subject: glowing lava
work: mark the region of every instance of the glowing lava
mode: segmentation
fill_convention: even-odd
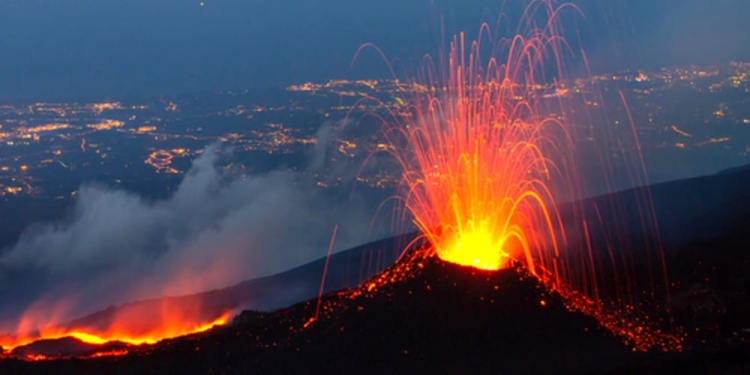
[[[217,318],[205,321],[198,321],[173,314],[169,320],[161,320],[158,314],[150,315],[153,321],[143,321],[150,316],[140,316],[140,325],[130,317],[122,316],[104,327],[94,325],[90,326],[72,327],[50,326],[37,328],[30,332],[29,327],[33,326],[29,320],[23,321],[17,335],[0,335],[0,347],[9,352],[17,348],[25,346],[41,340],[55,340],[68,337],[76,339],[88,344],[99,345],[114,342],[124,343],[133,345],[152,344],[162,340],[206,331],[214,327],[226,324],[231,317],[228,311]],[[108,350],[99,352],[94,350],[90,356],[98,357],[112,355],[124,355],[125,350]],[[49,359],[44,354],[33,354],[23,357],[29,360],[36,360]]]

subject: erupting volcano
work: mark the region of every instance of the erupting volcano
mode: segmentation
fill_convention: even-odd
[[[499,270],[519,261],[544,284],[558,291],[579,309],[598,317],[603,325],[626,337],[635,347],[645,350],[655,347],[679,351],[680,339],[655,327],[667,321],[654,290],[666,291],[668,281],[658,236],[658,229],[648,189],[637,189],[637,207],[625,207],[615,200],[591,206],[581,203],[561,204],[566,201],[582,202],[587,190],[579,170],[580,158],[575,139],[594,138],[604,144],[620,144],[619,155],[634,162],[627,171],[641,184],[647,178],[634,131],[630,150],[618,139],[598,139],[612,136],[593,124],[578,127],[583,134],[573,134],[573,127],[566,121],[581,121],[575,115],[564,68],[570,46],[561,35],[558,19],[566,10],[577,11],[572,4],[558,6],[547,0],[530,3],[515,34],[508,38],[497,38],[486,23],[480,28],[477,40],[467,42],[464,33],[454,36],[447,51],[437,62],[428,56],[416,80],[409,83],[405,109],[385,120],[385,136],[391,144],[390,150],[403,168],[403,194],[400,198],[412,220],[438,256],[445,261],[486,270]],[[613,170],[599,151],[599,179],[610,180]],[[618,217],[627,209],[640,211],[639,224],[628,224]],[[636,270],[633,259],[643,257],[656,260],[657,266]],[[629,225],[642,227],[640,237],[634,234]],[[657,233],[652,239],[646,233]]]
[[[447,76],[428,86],[425,93],[413,99],[413,110],[404,120],[407,125],[401,129],[410,147],[396,149],[409,151],[398,156],[406,170],[402,177],[409,188],[404,200],[417,226],[433,245],[438,255],[446,261],[495,271],[508,265],[508,259],[527,259],[529,267],[534,267],[534,252],[550,239],[549,244],[558,257],[557,232],[561,219],[547,208],[556,203],[547,182],[564,176],[547,153],[559,142],[564,150],[570,142],[562,123],[553,118],[539,119],[533,102],[535,82],[533,65],[523,67],[527,62],[536,63],[549,42],[540,35],[527,40],[520,36],[510,41],[508,61],[502,64],[492,57],[485,71],[480,70],[480,42],[471,43],[468,63],[464,58],[465,43],[463,34],[453,40],[448,60]],[[553,127],[561,130],[560,137],[553,137]],[[518,75],[525,75],[526,81],[520,81]],[[543,264],[547,259],[535,259]]]
[[[574,110],[577,98],[584,102],[589,94],[567,95],[573,88],[565,74],[565,65],[573,49],[562,36],[558,18],[567,11],[578,11],[572,4],[557,6],[550,0],[532,1],[512,37],[498,37],[486,23],[481,26],[476,40],[467,42],[463,33],[453,37],[450,45],[438,60],[427,57],[417,78],[405,85],[403,107],[385,119],[384,134],[391,152],[402,168],[403,195],[399,197],[415,225],[428,245],[430,257],[436,255],[444,261],[485,271],[496,271],[520,264],[549,291],[558,293],[567,302],[567,308],[595,317],[600,324],[623,338],[637,350],[681,351],[681,337],[669,328],[668,293],[669,286],[656,217],[648,188],[636,188],[627,206],[623,194],[603,200],[585,200],[590,194],[580,171],[581,154],[576,142],[581,139],[594,139],[605,146],[596,153],[600,179],[609,182],[614,172],[607,161],[612,152],[630,162],[626,173],[640,186],[647,180],[635,130],[625,142],[592,123],[589,112]],[[92,350],[89,356],[125,353],[130,345],[151,344],[163,339],[203,331],[229,321],[229,309],[190,311],[183,305],[158,307],[94,323],[42,324],[36,319],[23,317],[15,335],[0,337],[0,343],[12,356],[23,357],[23,347],[36,341],[71,337],[88,344],[102,345],[102,351]],[[390,284],[417,267],[418,263],[401,265],[349,294],[353,300]],[[638,211],[638,222],[623,218],[625,209]],[[314,320],[308,319],[303,328],[314,327],[319,313],[316,307]],[[324,305],[322,314],[330,313],[338,304]],[[32,359],[47,358],[36,351],[24,358]],[[114,351],[104,343],[121,343]],[[297,330],[291,325],[284,332]]]
[[[188,145],[218,138],[244,153],[239,165],[218,163],[220,150],[211,146],[199,152],[170,146],[156,153],[200,156],[184,174],[189,183],[166,189],[173,196],[155,202],[121,190],[91,189],[91,202],[76,193],[73,224],[56,223],[20,238],[28,244],[0,250],[0,275],[5,282],[20,274],[29,291],[9,281],[7,304],[0,312],[0,373],[46,374],[221,373],[589,373],[714,372],[747,374],[750,367],[750,259],[746,240],[750,221],[750,168],[650,186],[639,135],[660,126],[683,138],[673,147],[681,151],[715,144],[730,152],[730,137],[698,139],[706,135],[663,120],[636,129],[636,120],[663,109],[660,101],[646,102],[631,115],[627,95],[669,96],[674,88],[721,93],[721,98],[750,91],[744,79],[750,65],[733,65],[732,72],[664,69],[658,83],[643,71],[592,76],[583,46],[589,36],[579,32],[575,41],[563,35],[562,18],[584,13],[576,5],[555,0],[527,0],[516,26],[506,24],[511,14],[501,14],[496,24],[482,23],[475,37],[441,31],[442,46],[400,79],[383,51],[371,44],[362,45],[353,58],[370,47],[385,59],[393,79],[339,80],[290,86],[293,97],[271,98],[267,106],[245,103],[255,96],[230,91],[206,102],[191,94],[166,106],[166,96],[142,106],[117,104],[116,118],[129,119],[113,136],[142,137],[150,155],[161,142],[177,140]],[[38,103],[23,111],[9,105],[13,129],[0,135],[39,143],[43,132],[26,130],[26,123],[53,116],[71,130],[87,117],[79,104],[57,108]],[[347,211],[360,211],[348,189],[361,183],[375,216],[395,201],[392,220],[402,232],[345,251],[333,250],[366,237],[355,230],[338,230],[348,224],[374,229],[369,212],[348,216]],[[80,162],[98,172],[109,167],[99,160],[118,153],[98,125],[81,125],[76,131],[97,163]],[[61,147],[40,161],[72,172],[77,155]],[[316,238],[328,224],[334,228],[326,257],[315,260]],[[344,140],[355,113],[375,120],[375,126]],[[722,104],[708,115],[723,117],[740,106]],[[32,164],[17,171],[31,192]],[[316,130],[313,120],[330,117],[344,120]],[[617,84],[632,79],[636,83],[626,95]],[[305,123],[296,128],[280,122],[293,117]],[[647,135],[650,148],[670,144]],[[217,118],[216,128],[192,127]],[[185,133],[172,133],[177,124],[187,124]],[[284,165],[265,168],[266,157]],[[609,118],[612,103],[623,110]],[[648,160],[673,153],[647,153]],[[203,13],[220,10],[200,3]],[[233,184],[259,177],[259,183]],[[587,78],[573,79],[574,68]],[[6,186],[14,196],[22,187]],[[135,166],[129,176],[144,176]],[[67,131],[61,141],[75,140]]]

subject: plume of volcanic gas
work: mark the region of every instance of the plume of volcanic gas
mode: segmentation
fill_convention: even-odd
[[[658,237],[649,240],[646,233],[658,233],[647,189],[635,191],[639,215],[635,226],[654,228],[655,232],[644,230],[634,240],[625,219],[620,219],[624,203],[615,199],[594,203],[582,200],[587,194],[579,169],[581,151],[576,149],[577,140],[605,135],[593,125],[575,128],[569,124],[576,109],[571,107],[574,88],[564,75],[570,46],[562,36],[558,16],[573,5],[556,6],[552,1],[531,1],[514,35],[500,38],[492,34],[490,26],[483,24],[475,41],[468,41],[463,33],[454,36],[438,60],[427,57],[417,77],[402,85],[405,105],[385,119],[384,136],[390,144],[389,151],[403,168],[403,193],[400,197],[411,220],[442,260],[487,270],[498,270],[518,261],[547,286],[556,290],[571,302],[571,306],[596,316],[608,328],[621,335],[639,349],[659,348],[679,351],[681,341],[669,332],[663,331],[661,317],[655,317],[659,302],[654,286],[666,293],[666,270],[659,252]],[[601,179],[608,180],[614,172],[600,152]],[[642,163],[629,169],[634,179],[645,177]],[[643,159],[624,146],[620,151],[636,162]],[[643,256],[652,263],[636,263]]]

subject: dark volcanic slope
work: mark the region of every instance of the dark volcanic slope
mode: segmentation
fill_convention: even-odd
[[[559,297],[550,293],[532,278],[517,270],[485,272],[445,263],[433,257],[415,258],[401,262],[375,282],[352,291],[328,294],[324,297],[319,319],[305,328],[305,324],[315,315],[316,299],[273,313],[243,313],[232,326],[177,340],[172,340],[127,356],[84,361],[78,360],[36,363],[0,362],[0,370],[12,370],[30,374],[47,372],[85,374],[102,373],[338,373],[351,371],[355,373],[430,372],[444,373],[489,372],[572,372],[616,369],[623,363],[637,363],[646,357],[635,354],[618,339],[599,329],[596,320],[581,314],[569,312]]]
[[[621,221],[616,223],[618,231],[628,233],[630,237],[638,237],[640,218],[638,207],[645,193],[650,193],[653,198],[655,213],[657,217],[671,286],[671,306],[675,320],[691,335],[687,344],[693,347],[722,345],[730,341],[737,341],[737,336],[744,331],[750,334],[750,193],[750,165],[724,171],[718,174],[658,184],[651,187],[649,191],[629,190],[586,200],[583,204],[592,218],[593,207],[598,207],[605,217],[618,217]],[[612,208],[611,202],[618,202],[614,207],[618,212],[606,212]],[[646,266],[644,259],[637,265],[643,270]],[[614,225],[606,220],[604,225]],[[596,243],[596,233],[591,240]],[[650,231],[646,236],[655,236]]]
[[[520,373],[604,373],[750,373],[750,251],[747,240],[750,232],[750,171],[741,170],[679,182],[662,184],[652,187],[656,209],[666,235],[665,249],[670,276],[674,284],[672,309],[694,343],[706,340],[706,347],[692,346],[690,353],[676,354],[636,354],[598,326],[592,318],[568,311],[558,296],[549,293],[533,279],[513,270],[489,273],[447,264],[434,258],[406,260],[380,276],[392,282],[367,284],[353,291],[327,294],[322,301],[319,319],[305,328],[305,324],[315,315],[316,299],[272,313],[244,312],[233,325],[139,349],[124,357],[27,363],[13,360],[0,360],[0,373],[53,374],[272,373]],[[638,198],[630,191],[588,201],[620,199],[626,208]]]
[[[750,214],[750,165],[743,167],[733,168],[716,174],[652,185],[649,190],[639,189],[632,189],[584,200],[583,206],[588,210],[587,217],[596,217],[592,207],[597,206],[605,219],[615,217],[622,219],[621,224],[630,229],[631,234],[639,231],[642,219],[638,207],[648,209],[644,202],[650,194],[653,201],[654,210],[659,222],[660,237],[667,243],[683,244],[698,240],[715,239],[725,235],[738,224],[737,220],[747,220]],[[562,210],[564,215],[570,210],[569,205],[563,205]],[[650,227],[647,234],[654,234]],[[614,209],[617,212],[606,212]]]

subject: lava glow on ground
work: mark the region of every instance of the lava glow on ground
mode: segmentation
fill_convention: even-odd
[[[42,327],[31,330],[32,320],[23,321],[17,335],[0,335],[0,345],[5,351],[0,357],[7,356],[18,357],[13,354],[14,350],[40,341],[74,338],[86,344],[102,346],[102,351],[92,347],[87,357],[97,357],[128,354],[126,349],[111,350],[103,346],[109,343],[119,343],[127,346],[134,345],[153,344],[163,340],[206,331],[214,327],[226,324],[230,318],[230,313],[228,312],[212,320],[202,321],[198,318],[175,313],[159,317],[157,313],[138,317],[130,316],[116,319],[106,327],[64,327],[60,326]],[[21,356],[28,360],[42,360],[59,358],[35,353]]]

